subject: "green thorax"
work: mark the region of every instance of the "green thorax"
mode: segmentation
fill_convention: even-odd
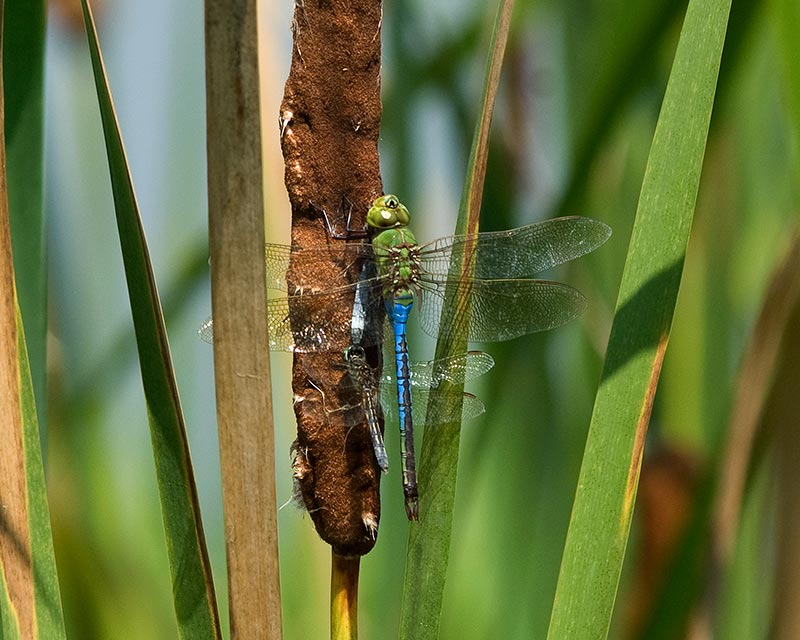
[[[417,247],[417,242],[411,230],[407,227],[397,227],[399,228],[388,229],[381,232],[373,238],[372,243],[373,247],[384,252],[397,248],[402,249],[411,246]]]
[[[407,300],[409,305],[413,299],[415,285],[419,275],[418,245],[413,234],[407,227],[410,217],[404,205],[394,195],[385,195],[375,200],[367,215],[367,222],[370,227],[381,231],[372,240],[379,276],[390,276],[386,282],[386,294],[396,300]]]

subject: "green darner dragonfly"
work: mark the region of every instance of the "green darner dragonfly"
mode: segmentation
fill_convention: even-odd
[[[392,402],[393,387],[397,383],[391,373],[383,373],[369,364],[364,343],[366,335],[371,335],[380,330],[384,323],[385,313],[382,305],[370,305],[370,291],[369,282],[377,276],[377,265],[374,260],[368,259],[362,263],[358,285],[355,292],[351,324],[351,344],[344,353],[350,379],[360,398],[360,405],[369,428],[376,460],[382,472],[388,472],[388,458],[379,422],[377,407],[379,397],[385,414],[391,421],[397,414],[391,407],[403,406]],[[458,385],[483,375],[494,366],[494,359],[488,354],[476,350],[435,361],[411,363],[409,367],[409,381],[413,389],[415,412],[418,419],[423,422],[429,391],[438,387],[443,381]],[[434,422],[443,423],[459,420],[467,420],[481,415],[485,410],[483,403],[474,395],[457,391],[442,391],[446,396],[443,406],[452,409],[438,412]],[[417,494],[415,460],[413,439],[407,442],[404,436],[401,440],[401,452],[403,483],[406,495]],[[357,415],[354,424],[360,424],[364,421]],[[384,342],[393,342],[391,337]]]
[[[416,300],[420,325],[428,335],[439,336],[441,310],[447,293],[458,290],[460,311],[469,315],[467,339],[476,342],[504,341],[565,324],[580,315],[587,303],[578,291],[562,283],[534,279],[535,274],[593,251],[610,237],[611,228],[599,221],[583,217],[563,217],[540,222],[505,231],[449,236],[420,246],[408,228],[411,216],[395,195],[383,195],[375,200],[367,215],[367,224],[375,234],[371,243],[339,242],[317,247],[293,247],[268,243],[265,253],[268,288],[288,290],[287,275],[291,262],[296,272],[350,272],[365,259],[376,262],[376,274],[329,290],[310,290],[293,285],[288,296],[267,300],[270,348],[302,352],[329,351],[352,343],[352,323],[336,321],[330,309],[353,308],[356,290],[361,290],[362,304],[371,309],[384,305],[393,330],[399,416],[404,452],[413,454],[413,429],[411,403],[411,382],[406,335],[407,320]],[[452,255],[472,256],[471,276],[464,278],[451,278],[448,273]],[[379,345],[383,339],[382,322],[372,322],[363,328],[360,346]],[[409,519],[418,518],[417,481],[403,483]],[[201,338],[211,340],[212,326],[210,319],[200,329]]]
[[[364,348],[354,344],[345,350],[344,356],[352,386],[360,399],[358,405],[342,407],[346,409],[360,407],[368,424],[377,463],[382,472],[388,472],[389,465],[382,434],[380,430],[377,406],[379,401],[388,420],[397,419],[396,400],[393,396],[396,383],[394,375],[386,371],[382,374],[368,364]],[[470,351],[464,354],[427,362],[413,362],[409,364],[410,384],[413,389],[415,416],[423,423],[429,392],[445,382],[459,384],[472,380],[489,371],[494,365],[494,360],[489,354],[478,351]],[[460,419],[467,420],[480,416],[486,410],[479,398],[471,394],[452,391],[447,393],[450,398],[449,407],[461,407]],[[404,484],[410,482],[415,483],[413,451],[402,451]],[[437,414],[436,422],[440,423],[458,420],[459,416],[452,413]],[[356,416],[353,424],[361,424],[362,420]]]

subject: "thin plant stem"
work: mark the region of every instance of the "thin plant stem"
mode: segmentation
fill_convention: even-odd
[[[360,563],[360,556],[342,556],[332,550],[331,569],[331,640],[356,640],[358,636],[357,612],[358,606],[358,583]]]

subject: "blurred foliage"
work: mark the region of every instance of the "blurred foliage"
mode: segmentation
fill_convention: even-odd
[[[539,638],[545,635],[583,448],[644,167],[686,3],[673,0],[532,0],[517,4],[495,118],[481,229],[501,229],[566,212],[590,215],[611,224],[615,234],[605,246],[557,275],[585,293],[590,307],[579,323],[490,348],[498,366],[476,390],[490,409],[463,433],[451,556],[440,637],[453,638]],[[131,640],[175,637],[176,629],[146,417],[105,168],[105,156],[84,36],[54,8],[48,28],[46,84],[46,196],[50,249],[50,332],[47,467],[55,543],[69,637]],[[696,470],[711,469],[728,423],[736,372],[774,265],[782,254],[798,209],[798,154],[784,78],[798,78],[798,61],[787,54],[784,0],[734,3],[691,242],[645,455],[663,450],[680,451]],[[210,309],[207,289],[202,5],[198,3],[108,2],[98,25],[157,277],[161,286],[217,586],[226,584],[210,349],[194,333]],[[415,234],[423,241],[452,231],[474,123],[493,7],[477,2],[402,0],[385,4],[384,29],[382,157],[386,190],[399,193],[415,216]],[[774,570],[774,502],[767,454],[746,491],[741,531],[721,607],[712,618],[720,637],[765,637],[771,606],[762,586]],[[326,636],[330,554],[302,513],[289,506],[279,512],[285,635],[291,639]],[[363,638],[396,636],[408,524],[393,474],[385,481],[383,513],[378,547],[362,561],[360,621]],[[275,121],[290,54],[291,3],[262,3],[267,213],[270,232],[286,234],[288,223]],[[287,357],[276,355],[273,391],[276,409],[279,502],[291,495],[288,447],[294,436]],[[637,604],[631,593],[649,525],[633,532],[612,637],[633,638],[629,620],[649,620],[649,614],[629,611]],[[699,481],[692,497],[667,501],[663,509],[695,509],[714,484]],[[702,580],[704,555],[682,555]],[[661,607],[685,594],[666,588],[659,595]],[[398,436],[391,431],[386,446],[398,451]]]

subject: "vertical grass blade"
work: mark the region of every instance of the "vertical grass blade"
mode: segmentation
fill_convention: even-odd
[[[0,440],[3,444],[3,467],[0,473],[0,493],[3,497],[4,512],[0,524],[0,637],[40,638],[46,640],[66,637],[53,547],[37,416],[22,319],[16,301],[16,295],[8,297],[1,291],[0,295],[16,307],[15,321],[8,323],[6,309],[0,309],[0,324],[7,328],[0,337],[0,387],[15,394],[15,398],[0,397]],[[12,334],[16,334],[16,371],[9,356]],[[16,386],[6,384],[16,373]],[[3,252],[0,262],[11,258]],[[4,283],[11,282],[0,275]]]
[[[59,639],[65,637],[63,618],[53,548],[42,461],[36,410],[23,327],[17,299],[12,251],[7,183],[2,62],[2,34],[0,34],[0,438],[2,457],[0,468],[0,633],[1,638]],[[0,27],[2,23],[3,2],[0,0]]]
[[[672,321],[698,188],[731,0],[690,0],[647,165],[613,323],[603,373],[595,403],[564,552],[548,634],[550,640],[605,638],[608,632],[631,521],[648,422]]]
[[[5,98],[5,135],[6,139],[8,196],[19,304],[26,329],[26,336],[39,419],[43,426],[46,417],[45,400],[47,310],[47,271],[43,185],[43,119],[45,8],[45,0],[5,0],[3,49],[4,53],[3,79]]]
[[[162,311],[145,237],[105,71],[93,18],[87,0],[81,0],[104,134],[116,215],[149,420],[173,589],[173,594],[179,637],[186,639],[221,638],[216,601],[187,438]]]
[[[451,539],[460,438],[460,422],[437,424],[437,429],[425,430],[419,463],[420,519],[418,524],[410,524],[402,607],[400,637],[418,639],[437,638]],[[484,82],[480,118],[475,130],[455,233],[477,234],[488,152],[490,127],[510,25],[513,0],[502,0],[497,13]],[[455,301],[460,291],[449,292],[442,314],[442,335],[457,336],[451,341],[437,340],[435,359],[453,356],[466,350],[468,317],[455,315]],[[434,418],[447,401],[442,393],[446,384],[431,394],[428,416]],[[454,255],[450,273],[460,274],[471,269],[471,259]],[[449,331],[457,321],[461,331]],[[462,415],[460,409],[448,415]]]
[[[282,633],[278,548],[273,423],[266,312],[264,228],[256,10],[255,0],[207,0],[205,7],[208,189],[215,374],[228,567],[231,638],[280,638]]]

